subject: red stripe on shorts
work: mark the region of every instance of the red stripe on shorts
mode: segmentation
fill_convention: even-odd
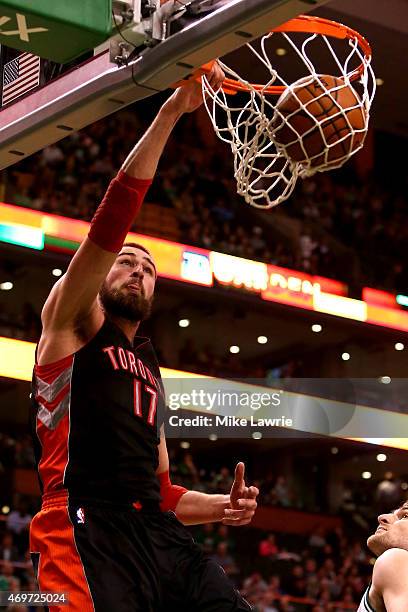
[[[55,496],[54,504],[47,501],[41,510],[32,520],[30,530],[30,551],[34,553],[40,553],[38,575],[38,580],[41,591],[60,593],[66,593],[69,605],[49,605],[50,612],[94,612],[94,607],[89,587],[81,560],[75,543],[73,526],[68,513],[67,496],[61,492]]]

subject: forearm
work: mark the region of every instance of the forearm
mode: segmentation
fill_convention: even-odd
[[[177,517],[184,525],[193,525],[221,521],[225,516],[225,510],[230,509],[230,496],[219,494],[207,494],[196,491],[187,491],[180,499],[175,510]]]
[[[113,253],[119,252],[136,215],[142,203],[146,192],[155,173],[161,154],[173,127],[182,112],[178,110],[172,96],[162,107],[153,123],[129,155],[117,177],[111,183],[104,199],[93,218],[89,235],[92,242],[106,251]]]
[[[191,112],[200,107],[203,101],[201,84],[199,80],[193,79],[190,83],[178,88],[163,105],[151,126],[129,155],[121,168],[131,177],[142,179],[151,179],[155,174],[159,160],[172,129],[182,114]],[[215,61],[207,78],[212,88],[216,91],[222,84],[225,76],[218,64]]]
[[[121,168],[127,174],[132,177],[142,179],[148,179],[153,177],[156,171],[159,160],[164,148],[173,128],[177,121],[183,113],[177,107],[172,96],[161,108],[158,114],[152,124],[141,139],[130,153]]]

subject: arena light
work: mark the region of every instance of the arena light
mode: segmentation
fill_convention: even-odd
[[[56,277],[60,277],[62,274],[62,270],[58,268],[54,268],[52,271],[52,275]]]
[[[391,377],[389,376],[383,376],[379,378],[379,382],[383,384],[390,384],[391,382]]]
[[[322,325],[318,324],[313,324],[311,328],[313,332],[318,333],[322,331]]]
[[[268,342],[268,338],[266,336],[260,335],[262,336],[258,336],[257,341],[260,344],[266,344]]]
[[[394,346],[395,350],[400,351],[404,350],[405,346],[402,342],[396,342]]]
[[[0,283],[0,289],[4,291],[8,291],[12,289],[13,289],[13,283],[9,281],[5,281],[5,282]]]
[[[372,475],[370,471],[363,471],[361,475],[363,479],[367,480],[371,479]]]
[[[287,50],[286,49],[282,47],[278,47],[275,51],[275,54],[278,56],[285,56],[287,54]]]
[[[408,307],[408,296],[400,294],[399,293],[396,297],[396,302],[400,305]]]
[[[341,357],[343,361],[347,361],[350,360],[351,357],[349,353],[347,352],[343,352],[341,356]]]
[[[408,331],[408,312],[404,311],[397,306],[393,308],[380,307],[367,304],[367,322],[375,325],[379,325],[393,329],[404,331]]]
[[[329,314],[345,318],[361,321],[363,322],[367,320],[367,304],[363,301],[322,292],[313,295],[313,300],[314,310],[320,312]]]
[[[363,287],[362,292],[362,300],[371,305],[390,308],[395,308],[396,303],[394,294],[381,290],[368,287]]]
[[[377,77],[375,80],[377,86],[382,86],[384,83],[384,79],[380,78],[382,77]]]
[[[337,455],[339,451],[338,447],[332,447],[331,450],[331,454],[336,455]]]
[[[218,438],[216,434],[210,434],[209,436],[209,440],[212,441],[217,441]]]
[[[385,462],[387,459],[387,455],[383,453],[378,453],[380,454],[377,454],[376,458],[378,462]]]
[[[31,381],[32,376],[32,372],[35,360],[35,344],[18,340],[8,338],[0,337],[0,376],[21,380]]]
[[[190,442],[186,441],[182,441],[181,443],[180,441],[180,447],[183,449],[189,449],[190,447]]]
[[[20,225],[12,223],[0,223],[0,241],[11,244],[30,248],[38,250],[44,250],[44,234],[41,228],[37,228],[24,225]]]
[[[190,320],[188,319],[180,319],[178,322],[179,327],[183,328],[187,328],[190,324]]]
[[[181,269],[179,273],[183,280],[202,285],[208,286],[212,286],[213,282],[213,276],[209,258],[205,252],[196,252],[191,250],[183,249]],[[159,272],[160,274],[160,268],[158,268]]]
[[[6,505],[4,505],[1,509],[2,513],[4,514],[8,514],[10,511],[10,507]]]
[[[242,287],[252,291],[265,291],[268,286],[268,268],[266,264],[261,262],[240,258],[222,253],[210,251],[210,262],[214,277],[221,285],[230,285],[237,288]]]
[[[230,346],[229,351],[233,354],[237,354],[241,351],[240,350],[239,346],[235,345],[231,345],[233,346]]]
[[[262,433],[260,432],[253,432],[252,434],[252,438],[255,440],[263,439],[262,438]]]

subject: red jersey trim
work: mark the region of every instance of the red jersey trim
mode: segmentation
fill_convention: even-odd
[[[70,416],[69,412],[71,397],[71,383],[74,355],[70,355],[53,363],[42,365],[36,365],[34,369],[34,378],[35,398],[37,406],[36,425],[36,433],[42,449],[41,458],[38,465],[38,472],[43,485],[44,493],[62,489],[69,456],[69,442]]]
[[[71,354],[57,361],[42,365],[35,364],[34,369],[35,374],[42,378],[45,382],[53,382],[56,377],[64,370],[73,363],[74,356],[75,355]]]

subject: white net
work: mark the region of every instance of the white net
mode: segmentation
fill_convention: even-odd
[[[230,145],[233,155],[237,191],[250,205],[260,208],[270,208],[286,200],[292,193],[298,178],[304,178],[320,172],[340,167],[363,146],[376,85],[370,57],[361,49],[357,37],[339,41],[320,34],[302,34],[298,32],[272,32],[262,38],[259,45],[246,44],[250,58],[246,65],[253,68],[255,62],[260,62],[266,78],[263,85],[254,85],[231,67],[219,61],[226,75],[234,80],[239,93],[228,92],[228,81],[224,88],[214,92],[204,75],[202,81],[206,107],[218,137]],[[271,63],[279,63],[277,49],[283,49],[290,58],[291,75],[297,76],[293,69],[294,59],[300,64],[300,78],[286,80]],[[270,92],[277,85],[282,86],[283,93],[278,100]],[[276,47],[276,37],[284,47]],[[319,64],[320,70],[316,71],[315,64]],[[341,43],[343,50],[337,48]]]

